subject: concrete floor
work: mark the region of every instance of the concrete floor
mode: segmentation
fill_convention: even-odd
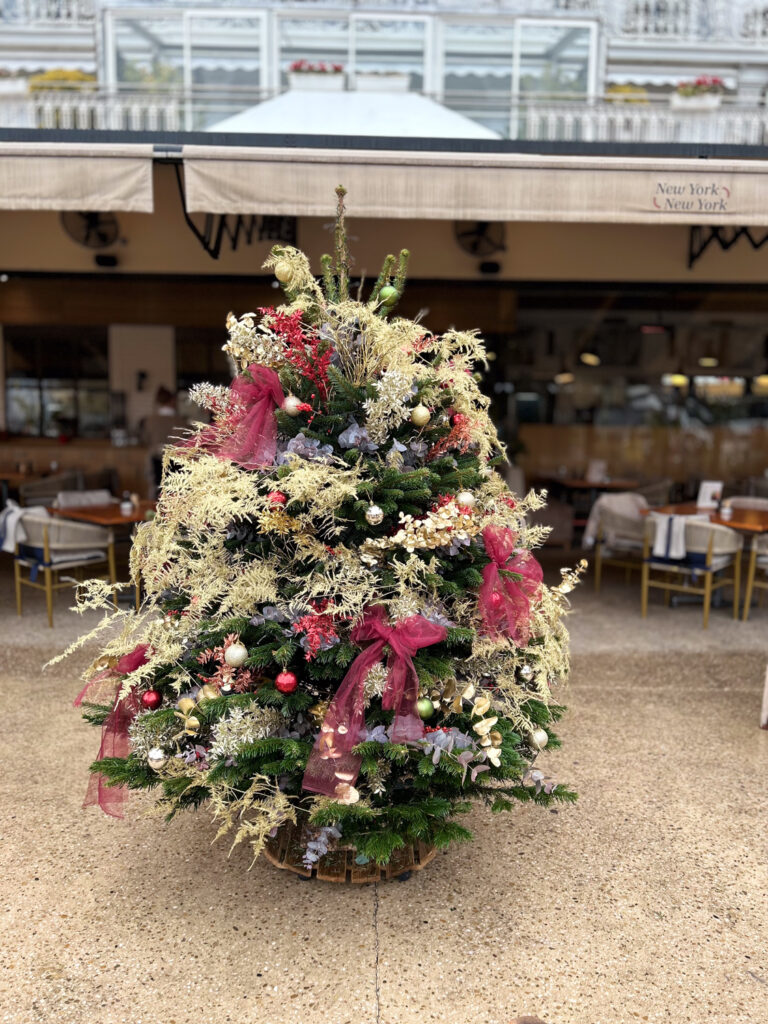
[[[292,1024],[507,1024],[527,1014],[552,1024],[704,1024],[758,1024],[768,1020],[768,938],[766,841],[768,734],[756,726],[767,650],[768,609],[755,611],[749,624],[733,623],[726,609],[713,612],[710,630],[702,633],[699,608],[653,605],[647,622],[639,621],[637,583],[627,587],[616,576],[596,598],[589,581],[574,595],[573,632],[574,665],[562,751],[542,758],[540,765],[581,792],[578,805],[555,812],[523,807],[508,815],[473,814],[476,843],[448,851],[407,882],[357,888],[302,882],[260,861],[248,872],[248,850],[210,846],[215,831],[204,811],[167,826],[143,814],[147,802],[134,798],[130,818],[121,823],[80,808],[88,765],[99,742],[70,706],[88,651],[44,674],[39,667],[85,624],[66,613],[68,599],[58,598],[56,628],[48,632],[39,595],[30,596],[28,614],[19,622],[9,614],[10,581],[0,577],[0,615],[5,643],[0,656],[0,707],[5,756],[0,782],[2,860],[0,1021],[4,1024]]]

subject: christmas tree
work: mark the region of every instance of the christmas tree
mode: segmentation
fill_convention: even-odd
[[[155,789],[168,817],[206,803],[235,843],[248,839],[257,855],[275,831],[292,825],[308,867],[333,848],[353,848],[359,863],[386,864],[394,852],[412,843],[437,848],[472,836],[460,818],[477,800],[500,812],[519,802],[573,801],[574,794],[531,768],[539,750],[558,745],[553,727],[563,711],[551,690],[567,673],[567,636],[561,617],[578,572],[564,571],[559,586],[549,588],[530,549],[542,541],[542,529],[526,525],[526,512],[543,504],[538,496],[514,497],[494,468],[505,459],[478,382],[485,349],[474,331],[433,335],[418,323],[392,315],[405,284],[408,253],[388,257],[369,295],[351,295],[342,188],[332,257],[324,257],[319,282],[301,251],[276,246],[267,262],[285,291],[288,304],[228,319],[227,351],[239,370],[231,387],[196,386],[191,396],[213,419],[167,449],[156,517],[138,528],[131,555],[132,574],[145,593],[139,612],[106,615],[100,628],[121,627],[89,670],[78,702],[103,735],[87,800],[118,816],[126,789]],[[95,607],[111,597],[96,580],[80,596],[81,607]]]

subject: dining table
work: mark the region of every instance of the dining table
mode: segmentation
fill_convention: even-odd
[[[128,514],[121,511],[121,503],[115,502],[104,504],[65,507],[61,508],[53,507],[48,508],[49,513],[60,517],[105,527],[131,526],[144,521],[147,517],[147,512],[154,512],[157,502],[144,500],[139,502]]]

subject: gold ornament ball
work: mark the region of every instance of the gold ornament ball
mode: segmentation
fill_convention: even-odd
[[[417,705],[417,710],[419,715],[422,720],[427,720],[431,718],[436,710],[433,701],[427,697],[423,697],[418,700]]]
[[[280,283],[285,284],[289,284],[293,277],[293,272],[290,264],[286,261],[280,261],[276,263],[274,270],[275,276]]]
[[[182,714],[187,715],[195,708],[197,702],[193,699],[188,697],[178,699],[177,708]]]
[[[224,659],[227,665],[234,668],[238,668],[242,666],[248,657],[248,650],[245,645],[239,642],[233,642],[226,650],[224,654]]]
[[[427,425],[431,418],[431,414],[428,408],[422,404],[419,404],[412,409],[410,417],[412,423],[419,427],[423,427]]]
[[[472,508],[476,505],[476,498],[472,492],[464,490],[459,492],[456,496],[457,505],[465,507]]]
[[[530,745],[537,750],[542,750],[547,746],[548,740],[548,733],[542,728],[537,728],[530,734],[529,739]]]
[[[147,756],[147,762],[150,768],[158,772],[166,763],[167,759],[165,752],[160,747],[154,747],[149,749]]]
[[[365,518],[369,525],[378,525],[383,521],[384,515],[383,510],[378,506],[372,503],[365,512]]]
[[[299,406],[302,404],[299,398],[293,395],[287,395],[282,404],[282,410],[288,415],[292,417],[298,416],[300,411]]]

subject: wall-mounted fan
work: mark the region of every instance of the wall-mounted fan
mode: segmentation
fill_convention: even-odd
[[[455,222],[454,228],[456,240],[463,250],[473,256],[480,257],[486,257],[505,250],[505,226],[502,222],[468,221]]]
[[[85,247],[93,249],[102,249],[111,246],[119,239],[119,223],[114,213],[108,212],[92,212],[66,211],[61,214],[62,227],[72,240]]]

